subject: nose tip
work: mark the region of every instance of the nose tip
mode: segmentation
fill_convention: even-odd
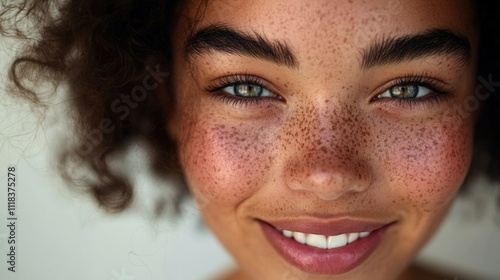
[[[321,199],[324,200],[336,200],[348,193],[356,193],[363,192],[368,187],[369,183],[366,179],[361,176],[347,172],[341,172],[337,171],[320,171],[312,172],[303,177],[303,180],[294,180],[289,183],[289,188],[295,190],[301,190],[311,192]]]

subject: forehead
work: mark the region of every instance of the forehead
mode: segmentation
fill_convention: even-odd
[[[309,40],[336,41],[340,39],[345,43],[361,44],[369,38],[427,30],[435,27],[452,29],[468,36],[475,24],[475,6],[474,1],[468,0],[337,0],[271,0],[210,0],[206,1],[188,0],[185,11],[185,20],[190,21],[187,25],[181,23],[180,28],[188,26],[194,30],[208,24],[218,23],[265,35],[274,39],[286,39],[291,44],[298,45],[312,42]]]

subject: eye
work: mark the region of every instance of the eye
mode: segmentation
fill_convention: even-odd
[[[452,95],[451,94],[454,90],[452,86],[443,80],[434,77],[412,74],[398,78],[381,88],[379,92],[385,89],[385,91],[379,94],[372,99],[374,101],[378,100],[391,103],[397,101],[396,106],[404,106],[411,109],[415,107],[415,105],[433,105],[438,104],[442,99]]]
[[[257,84],[247,83],[238,83],[226,87],[222,89],[225,92],[232,95],[244,98],[249,98],[270,97],[278,97],[270,91],[262,86]]]
[[[283,102],[284,100],[280,95],[275,93],[271,90],[272,86],[269,82],[259,77],[245,74],[243,75],[238,75],[223,77],[216,81],[214,84],[207,87],[206,92],[210,93],[218,99],[231,105],[257,105],[262,103],[279,101]]]
[[[386,98],[407,99],[413,99],[425,97],[430,94],[435,92],[427,87],[423,86],[413,83],[408,83],[406,84],[400,84],[393,86],[381,94],[376,97],[379,98]]]

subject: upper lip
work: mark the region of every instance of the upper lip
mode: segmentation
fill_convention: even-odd
[[[291,219],[267,221],[259,220],[262,222],[267,223],[280,230],[286,230],[296,232],[329,236],[334,236],[347,233],[367,232],[371,232],[393,223],[391,222],[360,220],[349,218],[345,218],[332,220],[312,218],[295,218]]]

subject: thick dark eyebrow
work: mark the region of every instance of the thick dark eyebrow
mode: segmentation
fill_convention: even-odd
[[[184,48],[186,58],[188,59],[193,55],[216,51],[253,57],[273,62],[280,65],[284,65],[290,68],[298,68],[298,62],[294,54],[288,45],[283,42],[271,42],[262,36],[255,33],[252,35],[237,31],[225,26],[215,25],[211,25],[197,31],[187,39]]]
[[[465,36],[457,34],[450,30],[446,29],[432,29],[423,33],[414,35],[406,35],[401,37],[389,38],[385,38],[371,45],[366,51],[362,52],[361,68],[365,69],[390,64],[403,62],[433,55],[449,55],[455,58],[457,62],[463,65],[467,64],[471,58],[471,44],[468,38]]]

